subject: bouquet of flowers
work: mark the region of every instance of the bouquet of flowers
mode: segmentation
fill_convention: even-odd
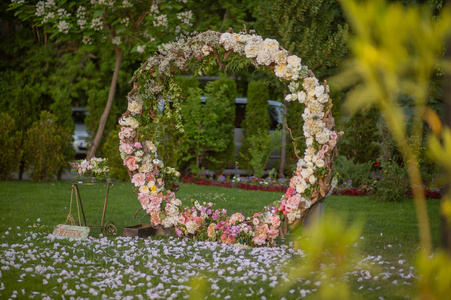
[[[91,177],[99,179],[106,178],[110,171],[107,164],[107,159],[94,157],[89,160],[83,159],[85,160],[79,160],[72,163],[73,170],[78,173],[77,177]]]

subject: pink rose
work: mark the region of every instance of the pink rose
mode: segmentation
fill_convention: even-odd
[[[254,218],[253,221],[254,226],[260,225],[259,224],[260,222],[258,218]]]
[[[135,148],[141,149],[142,148],[142,144],[140,142],[136,142],[134,145]]]

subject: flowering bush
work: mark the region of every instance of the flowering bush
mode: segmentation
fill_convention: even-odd
[[[140,203],[149,215],[153,226],[176,227],[179,234],[185,234],[201,238],[206,232],[209,239],[215,239],[227,243],[232,243],[242,239],[252,245],[261,245],[273,242],[277,236],[286,234],[289,226],[300,224],[312,205],[325,196],[329,192],[333,175],[332,166],[339,134],[333,130],[335,124],[331,112],[332,105],[328,94],[329,88],[325,82],[323,86],[306,67],[301,65],[301,59],[280,47],[276,40],[263,38],[254,34],[226,32],[222,34],[211,30],[189,38],[180,38],[177,42],[161,46],[159,55],[150,57],[136,73],[134,89],[128,94],[128,109],[118,121],[121,126],[119,150],[129,173]],[[158,112],[161,105],[160,99],[171,99],[171,105],[165,101],[165,115],[173,114],[177,122],[176,127],[183,131],[180,116],[180,101],[181,89],[173,78],[175,71],[197,66],[193,73],[200,74],[205,66],[217,63],[220,68],[225,68],[220,55],[224,55],[224,59],[233,55],[238,59],[243,56],[257,67],[261,66],[273,70],[275,75],[288,83],[289,94],[285,97],[285,101],[295,101],[305,105],[305,110],[302,116],[304,120],[304,135],[307,145],[303,158],[299,159],[294,177],[290,179],[289,187],[281,199],[262,213],[246,218],[234,214],[228,219],[223,211],[223,221],[215,220],[207,213],[210,208],[199,205],[180,211],[181,202],[165,181],[164,164],[158,157],[156,146],[152,141],[158,133],[158,127],[152,124],[160,122]],[[204,61],[199,66],[198,61]]]
[[[76,161],[72,163],[73,170],[77,172],[77,177],[93,177],[101,179],[108,177],[110,171],[107,163],[107,159],[94,157],[89,160],[84,159]]]

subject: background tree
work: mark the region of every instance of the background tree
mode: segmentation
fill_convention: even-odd
[[[338,148],[340,155],[346,156],[348,160],[353,159],[355,163],[364,163],[372,161],[374,164],[379,157],[379,149],[380,151],[379,140],[380,136],[378,132],[379,130],[377,125],[379,118],[379,114],[377,108],[372,108],[360,111],[353,115],[350,120],[343,125],[343,130],[346,134],[340,139]]]
[[[96,133],[88,152],[88,158],[94,156],[101,139],[113,102],[120,69],[124,54],[132,52],[147,53],[157,49],[157,45],[165,41],[189,27],[192,15],[190,11],[185,12],[181,11],[182,7],[178,1],[139,1],[127,0],[119,2],[99,1],[72,1],[68,2],[62,1],[56,3],[53,1],[40,1],[35,4],[23,1],[14,1],[10,6],[22,20],[30,20],[37,33],[38,37],[42,35],[45,42],[49,39],[54,39],[58,42],[65,41],[76,48],[82,46],[88,51],[92,51],[98,48],[109,48],[114,54],[114,69],[104,111],[101,115]]]
[[[248,86],[247,95],[247,102],[245,112],[245,118],[241,125],[243,129],[243,135],[244,137],[239,152],[239,162],[241,167],[248,170],[253,169],[251,164],[252,158],[257,156],[263,158],[262,152],[265,152],[265,145],[261,145],[257,147],[257,139],[260,139],[262,142],[268,140],[270,125],[270,118],[268,110],[269,90],[267,84],[263,81],[251,81]],[[251,153],[254,152],[261,152],[259,153]]]

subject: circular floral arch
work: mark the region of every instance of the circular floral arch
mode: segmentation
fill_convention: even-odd
[[[134,86],[128,97],[128,109],[119,120],[121,126],[119,150],[143,209],[147,212],[154,227],[174,228],[179,236],[185,235],[228,243],[238,242],[256,245],[272,244],[276,237],[285,235],[289,229],[301,224],[311,208],[330,191],[333,175],[333,160],[336,154],[336,146],[339,135],[334,130],[334,120],[331,112],[332,104],[328,94],[329,88],[326,83],[320,84],[311,71],[301,64],[301,59],[282,48],[275,39],[264,39],[260,36],[244,32],[237,34],[230,31],[225,33],[209,31],[187,38],[181,38],[176,42],[161,47],[158,55],[150,57],[136,73],[134,79]],[[306,106],[302,116],[304,123],[303,129],[306,143],[306,148],[303,158],[299,158],[296,171],[290,182],[289,188],[279,201],[268,207],[263,212],[247,217],[238,212],[228,216],[224,209],[215,209],[211,203],[196,204],[192,207],[181,210],[181,201],[176,198],[170,179],[180,175],[175,169],[166,167],[158,157],[157,148],[153,141],[157,133],[156,126],[161,116],[157,113],[163,104],[167,108],[165,114],[173,114],[181,131],[180,107],[181,89],[172,76],[180,71],[191,71],[198,74],[213,64],[218,64],[220,68],[225,69],[225,62],[241,58],[257,67],[263,66],[269,69],[286,84],[290,92],[285,97],[285,101],[296,101]]]

